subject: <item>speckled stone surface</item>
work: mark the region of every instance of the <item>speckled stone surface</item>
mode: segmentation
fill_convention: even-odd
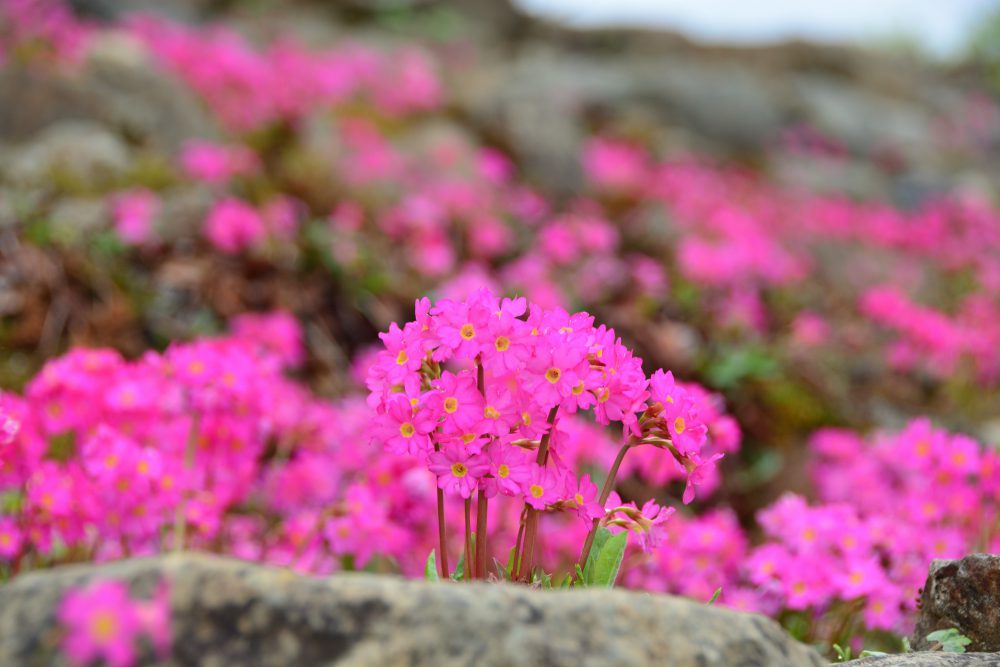
[[[302,665],[445,667],[457,666],[502,667],[712,666],[717,665],[806,667],[826,664],[815,651],[792,640],[773,621],[757,615],[742,614],[677,598],[624,591],[540,591],[514,585],[431,583],[360,574],[347,574],[324,579],[301,576],[285,570],[203,555],[186,554],[92,566],[75,566],[25,575],[0,588],[0,664],[5,667],[62,665],[54,610],[64,590],[94,580],[113,578],[130,582],[133,595],[149,595],[163,576],[171,581],[174,642],[170,665],[214,667],[245,666],[288,667]]]
[[[959,560],[933,560],[921,597],[919,617],[910,643],[917,651],[931,648],[925,636],[938,629],[956,628],[973,641],[966,649],[972,651],[1000,651],[1000,555],[972,554]]]
[[[925,651],[893,655],[881,657],[871,657],[837,664],[842,667],[865,667],[869,666],[878,667],[1000,667],[1000,653],[966,653],[962,654]]]

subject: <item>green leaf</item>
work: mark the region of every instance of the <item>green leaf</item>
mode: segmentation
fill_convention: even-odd
[[[515,546],[510,548],[509,555],[505,569],[508,579],[512,579],[512,569],[515,558]]]
[[[607,541],[611,536],[611,531],[604,527],[598,527],[592,547],[583,570],[585,575],[584,580],[586,585],[594,585],[594,573],[597,559]]]
[[[722,592],[722,587],[718,587],[714,592],[710,599],[707,601],[706,605],[712,605],[718,598]]]
[[[425,563],[424,578],[429,581],[439,581],[439,576],[436,561],[436,553],[434,549],[432,549],[429,554]]]
[[[511,577],[507,566],[497,558],[493,558],[493,562],[495,571],[498,579],[502,581],[509,581]]]
[[[965,647],[971,643],[971,639],[961,634],[957,628],[949,628],[932,632],[926,636],[926,641],[940,643],[940,649],[945,652],[956,653],[965,653]]]
[[[532,582],[546,589],[552,589],[553,587],[552,578],[550,574],[540,570],[533,571]]]
[[[576,581],[574,583],[575,586],[586,587],[587,584],[583,569],[582,569],[578,563],[575,566],[576,577]]]
[[[464,550],[459,556],[459,558],[456,567],[450,578],[454,581],[460,581],[464,579],[464,573],[465,555]]]
[[[869,650],[862,650],[859,654],[859,658],[872,657],[882,657],[890,655],[885,652]]]
[[[459,557],[459,559],[455,571],[451,574],[451,579],[455,581],[460,581],[464,579],[464,574],[466,555],[463,550]],[[473,556],[475,552],[475,536],[474,534],[470,536],[471,548]]]
[[[852,655],[852,651],[850,646],[842,646],[838,644],[833,644],[832,648],[837,655],[838,661],[842,662],[846,662],[851,660]]]
[[[628,534],[626,530],[613,535],[608,538],[596,560],[593,576],[593,585],[612,588],[616,582],[622,563],[627,542]]]

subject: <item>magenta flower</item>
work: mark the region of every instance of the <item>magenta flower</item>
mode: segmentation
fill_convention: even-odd
[[[445,445],[441,451],[433,452],[428,457],[429,463],[428,467],[431,472],[438,476],[438,486],[448,494],[469,498],[478,486],[479,479],[488,473],[490,469],[490,462],[485,455],[468,453],[456,443],[452,442]]]
[[[531,464],[531,477],[522,485],[522,491],[526,502],[537,510],[544,510],[550,505],[558,502],[561,498],[565,489],[565,483],[554,471],[536,464]]]
[[[532,465],[526,453],[519,448],[514,446],[498,445],[492,449],[492,454],[490,460],[490,471],[500,491],[506,495],[512,496],[521,494],[524,486],[532,476]]]
[[[63,639],[63,649],[68,659],[75,665],[85,666],[97,659],[103,660],[115,667],[130,667],[136,660],[136,641],[142,628],[142,621],[136,604],[129,597],[127,586],[122,582],[107,581],[94,584],[86,589],[69,591],[60,603],[58,617],[66,632]]]

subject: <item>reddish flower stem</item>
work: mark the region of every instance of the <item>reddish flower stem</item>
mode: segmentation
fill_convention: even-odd
[[[464,500],[464,508],[465,530],[465,552],[463,562],[463,573],[465,581],[469,581],[472,577],[472,566],[474,557],[472,551],[471,509],[471,497]]]
[[[437,511],[439,542],[439,553],[438,557],[440,565],[440,576],[442,580],[448,580],[450,573],[448,563],[446,529],[445,518],[444,495],[443,490],[439,487],[437,490]],[[440,449],[439,444],[435,442],[434,446],[435,452]]]
[[[538,527],[538,511],[526,503],[525,508],[526,514],[523,550],[518,563],[518,568],[515,580],[529,581]],[[559,405],[555,405],[550,411],[547,418],[548,427],[545,433],[541,438],[536,460],[537,464],[544,467],[547,461],[550,441]]]
[[[477,498],[476,534],[475,555],[476,554],[474,576],[481,579],[487,578],[487,560],[488,556],[487,537],[488,505],[488,499],[483,490],[479,490]]]
[[[488,550],[487,541],[488,500],[482,488],[480,488],[477,495],[476,535],[475,556],[475,566],[473,570],[473,576],[482,579],[486,578]],[[485,399],[485,381],[484,368],[478,356],[476,360],[477,370],[477,388]]]
[[[635,443],[631,438],[624,443],[620,449],[604,483],[599,499],[599,504],[603,510],[611,491],[613,488],[620,466],[627,452]],[[593,544],[600,521],[600,518],[595,518],[584,544],[578,563],[581,569],[585,567],[592,548]]]
[[[510,558],[514,561],[510,564],[510,573],[513,577],[519,570],[520,560],[520,554],[522,546],[525,527],[526,515],[526,508],[522,510],[519,520],[519,527],[513,552]]]
[[[175,510],[173,533],[173,551],[180,551],[184,549],[186,533],[186,522],[187,494],[183,492]],[[184,469],[189,472],[194,466],[195,457],[200,426],[200,415],[195,411],[191,424],[184,456]]]

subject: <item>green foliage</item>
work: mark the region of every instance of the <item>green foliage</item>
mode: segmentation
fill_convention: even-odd
[[[612,588],[616,582],[622,563],[627,542],[627,532],[623,531],[607,537],[594,563],[594,568],[588,573],[587,585]]]
[[[842,646],[839,644],[833,644],[832,648],[837,658],[837,662],[846,662],[852,660],[852,651],[850,646]]]
[[[436,553],[434,549],[432,549],[429,554],[426,561],[424,571],[424,578],[428,581],[439,581],[439,577],[436,560]]]
[[[761,379],[774,376],[779,371],[779,364],[765,349],[755,346],[723,348],[707,369],[706,375],[710,384],[719,389],[730,389],[749,379]]]
[[[711,605],[718,599],[722,592],[722,587],[718,587],[714,592],[710,599],[707,601],[706,605],[709,606]]]
[[[965,653],[965,647],[971,643],[971,639],[963,635],[956,628],[949,628],[932,632],[926,636],[926,640],[937,644],[931,649],[952,653]]]

